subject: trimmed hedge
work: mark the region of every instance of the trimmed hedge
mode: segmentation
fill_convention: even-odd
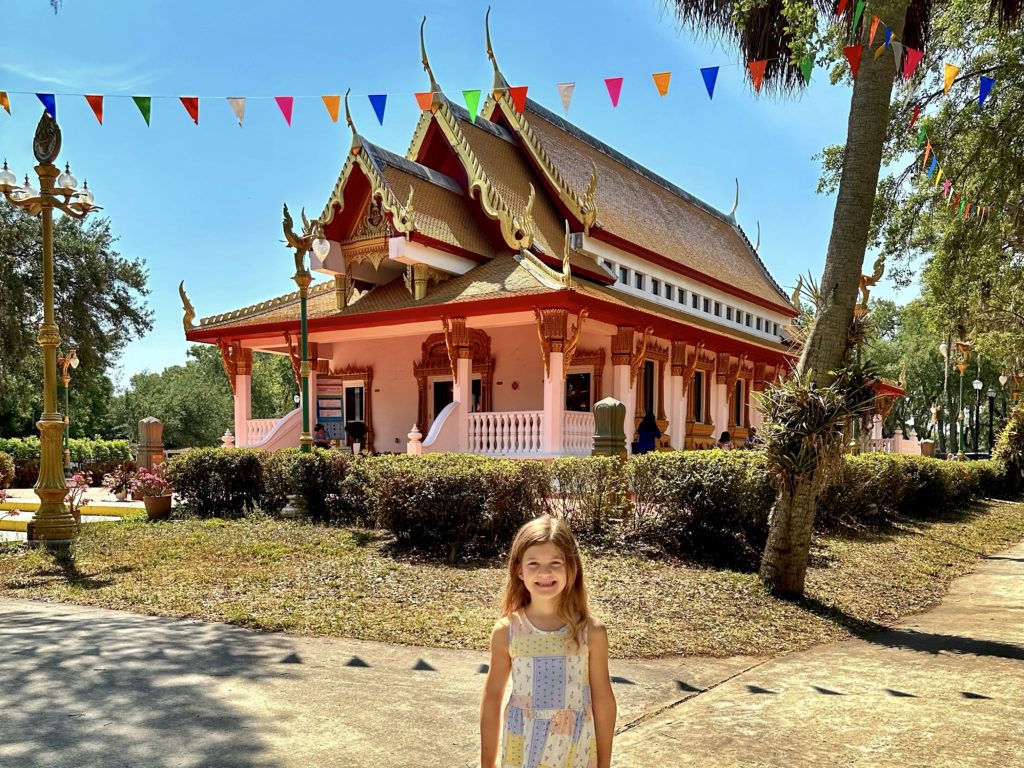
[[[201,517],[241,517],[256,510],[264,497],[264,477],[261,452],[242,448],[196,448],[174,457],[167,465],[167,477],[171,482],[184,512]]]
[[[80,471],[91,473],[94,486],[100,486],[103,475],[111,471],[122,462],[133,458],[129,444],[126,440],[111,440],[72,438],[67,442],[72,461],[78,463]],[[39,476],[40,440],[38,436],[29,436],[22,438],[0,438],[0,452],[9,454],[13,457],[15,465],[15,473],[11,483],[13,487],[32,487]]]

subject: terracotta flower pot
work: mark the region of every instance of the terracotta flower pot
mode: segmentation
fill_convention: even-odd
[[[115,496],[118,501],[126,501],[128,494],[126,490],[120,490],[115,493]]]
[[[142,498],[145,506],[148,518],[152,520],[165,519],[170,516],[172,495],[169,494],[161,496],[146,496]]]

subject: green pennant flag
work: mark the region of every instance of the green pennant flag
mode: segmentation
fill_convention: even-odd
[[[477,89],[475,90],[464,90],[463,94],[466,105],[471,118],[471,122],[475,124],[481,93],[481,90]]]
[[[858,26],[860,20],[865,7],[865,0],[858,0],[856,7],[853,23],[853,29],[856,30]]]
[[[809,83],[813,69],[815,60],[814,56],[811,54],[806,54],[800,62],[800,69],[805,83]]]
[[[924,143],[926,139],[926,131],[924,125],[922,125],[919,130],[917,143],[917,147],[920,148]]]
[[[133,96],[132,98],[148,126],[150,125],[151,113],[151,107],[152,97],[146,96]]]
[[[965,197],[961,199],[961,200],[959,208],[959,213],[963,215],[967,202]]]

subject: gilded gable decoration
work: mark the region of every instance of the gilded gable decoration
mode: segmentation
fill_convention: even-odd
[[[412,364],[418,387],[418,424],[424,426],[429,424],[427,384],[432,377],[444,376],[450,373],[454,376],[453,368],[449,352],[449,338],[446,332],[431,334],[423,343],[421,349],[421,359]],[[481,379],[481,411],[488,411],[492,409],[493,376],[495,360],[491,353],[491,339],[485,331],[475,328],[467,328],[463,325],[467,338],[468,355],[472,361],[471,368],[473,375],[479,375]]]
[[[233,394],[236,394],[236,375],[251,375],[252,369],[252,349],[243,347],[238,339],[229,342],[219,339],[217,343],[221,353],[222,363]]]
[[[633,351],[633,341],[635,330],[634,326],[617,326],[616,333],[611,339],[612,365],[630,365]]]
[[[571,331],[568,330],[568,310],[561,308],[543,308],[533,307],[546,378],[550,376],[550,353],[563,353],[563,376],[571,363],[578,344],[583,324],[589,313],[587,309],[581,310]]]
[[[285,331],[283,334],[286,345],[289,351],[289,356],[297,386],[301,392],[301,368],[302,360],[300,339],[294,339],[289,331]],[[307,342],[307,349],[310,366],[310,370],[316,371],[318,364],[318,342]]]
[[[186,333],[195,327],[194,322],[196,315],[194,308],[187,296],[184,287],[184,281],[179,282],[179,295],[181,299],[184,313],[183,318],[183,328]]]
[[[631,389],[635,384],[639,371],[647,354],[647,350],[653,331],[653,327],[649,326],[644,330],[642,339],[637,344],[637,348],[630,361],[630,383]]]

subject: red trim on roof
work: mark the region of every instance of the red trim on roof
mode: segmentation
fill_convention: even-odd
[[[432,248],[466,258],[478,263],[485,263],[491,260],[489,257],[427,236],[418,231],[413,231],[410,236],[411,240]]]
[[[887,396],[900,397],[906,395],[906,390],[895,384],[877,379],[873,379],[870,383],[870,387],[873,389],[877,396]]]

